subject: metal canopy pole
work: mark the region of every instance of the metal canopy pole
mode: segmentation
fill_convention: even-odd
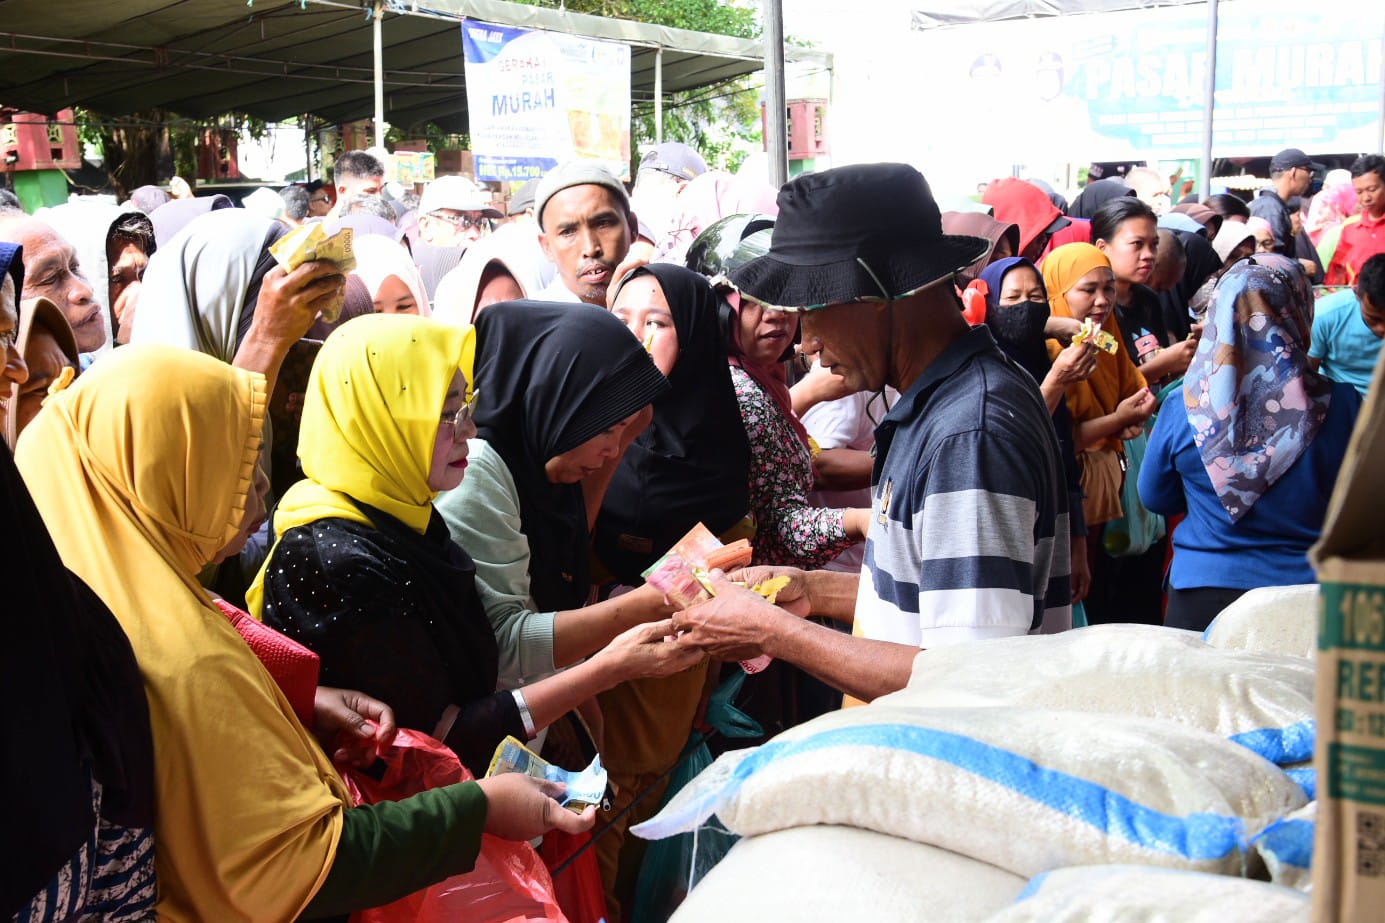
[[[1213,135],[1217,55],[1218,17],[1218,0],[1208,0],[1206,49],[1207,69],[1205,84],[1202,149],[1201,154],[1200,198],[1206,199],[1211,193],[1211,184],[1213,168]]]
[[[310,115],[305,114],[302,119],[302,123],[304,131],[305,167],[305,182],[311,183],[313,170],[311,148],[312,120]]]
[[[765,74],[766,144],[769,160],[769,181],[776,189],[788,181],[787,111],[785,91],[783,28],[781,0],[762,0],[764,27],[763,39],[765,52],[764,65]]]
[[[663,58],[663,46],[655,46],[654,103],[655,137],[656,144],[663,144],[663,74],[662,70]]]
[[[373,10],[374,98],[374,118],[375,146],[384,148],[387,126],[384,113],[383,60],[382,25],[383,9],[383,0],[375,0]]]

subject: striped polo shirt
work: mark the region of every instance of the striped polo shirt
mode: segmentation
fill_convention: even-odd
[[[872,512],[856,610],[856,635],[927,648],[966,640],[1010,636],[1070,624],[1070,554],[1067,497],[1058,445],[1050,416],[1032,378],[1003,354],[985,327],[976,327],[952,344],[928,366],[876,429],[876,456],[872,481]]]

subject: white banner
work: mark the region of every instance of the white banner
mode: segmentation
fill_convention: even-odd
[[[477,180],[519,181],[539,177],[559,163],[574,159],[593,159],[606,164],[618,178],[629,179],[631,102],[630,97],[630,49],[627,45],[554,33],[499,26],[470,20],[461,23],[470,132]]]

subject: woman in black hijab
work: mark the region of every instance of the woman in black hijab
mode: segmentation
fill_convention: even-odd
[[[1192,299],[1204,282],[1222,268],[1222,262],[1212,245],[1203,235],[1184,231],[1173,231],[1183,245],[1186,256],[1186,266],[1182,277],[1172,289],[1158,293],[1164,320],[1171,337],[1180,340],[1184,339],[1191,333],[1194,320],[1190,311]]]
[[[626,452],[605,495],[595,530],[595,551],[602,564],[624,585],[641,585],[640,574],[699,521],[729,542],[729,532],[743,526],[749,512],[750,447],[732,382],[719,317],[719,298],[702,275],[674,264],[660,263],[638,268],[620,280],[611,292],[612,311],[645,346],[672,388],[654,401],[653,419]],[[603,759],[620,794],[613,809],[620,810],[637,794],[643,797],[597,842],[596,849],[607,888],[616,903],[627,907],[644,850],[642,841],[624,836],[624,829],[651,816],[658,808],[667,771],[675,764],[691,732],[709,674],[706,660],[689,669],[665,678],[626,682],[599,696],[605,728]]]
[[[986,313],[984,322],[1007,355],[1033,377],[1050,410],[1063,458],[1069,495],[1069,528],[1072,545],[1072,598],[1075,606],[1087,595],[1091,577],[1086,554],[1087,529],[1082,504],[1083,496],[1073,439],[1071,417],[1062,395],[1067,385],[1086,378],[1096,366],[1094,346],[1069,347],[1058,368],[1049,358],[1043,327],[1050,313],[1042,277],[1032,262],[1022,257],[998,260],[983,271],[980,278],[985,283]],[[1059,629],[1064,626],[1044,626],[1045,632]]]
[[[1072,203],[1068,212],[1069,217],[1089,220],[1093,218],[1100,207],[1110,200],[1122,197],[1135,195],[1135,190],[1126,185],[1121,179],[1109,178],[1089,182]]]
[[[478,437],[470,443],[467,473],[460,487],[441,495],[436,502],[454,538],[475,560],[477,588],[500,647],[500,689],[528,685],[602,648],[620,631],[670,615],[658,591],[644,587],[617,599],[586,605],[591,590],[590,531],[596,509],[589,508],[590,498],[601,494],[638,428],[637,419],[670,387],[639,342],[610,312],[590,306],[516,300],[491,306],[477,317],[476,414]]]
[[[0,785],[9,796],[4,837],[5,874],[0,885],[0,919],[152,918],[156,888],[152,846],[153,800],[152,739],[143,685],[133,651],[118,622],[96,595],[64,567],[7,448],[0,447],[0,505],[10,538],[10,552],[3,556],[3,577],[8,593],[2,679],[4,700],[11,704]]]
[[[750,450],[730,376],[725,347],[718,323],[718,300],[709,282],[697,273],[674,264],[655,264],[638,268],[619,282],[612,293],[613,312],[641,340],[650,343],[654,361],[668,378],[672,389],[654,402],[653,420],[626,452],[606,492],[594,533],[597,557],[623,584],[638,585],[642,573],[699,521],[719,536],[741,523],[748,514]],[[660,350],[653,345],[666,316],[671,320],[676,347],[670,368],[662,368]],[[640,277],[651,277],[652,298],[636,294]],[[664,310],[648,310],[661,302]]]

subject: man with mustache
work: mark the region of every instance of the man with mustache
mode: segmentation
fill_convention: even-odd
[[[582,302],[606,308],[608,287],[617,279],[616,272],[626,258],[638,226],[624,186],[608,169],[592,161],[572,161],[554,168],[540,182],[535,199],[535,212],[540,230],[539,241],[545,256],[555,264],[559,274],[550,285],[535,296],[537,300],[563,302]]]
[[[0,240],[16,243],[23,247],[26,298],[46,297],[59,308],[72,328],[79,351],[84,354],[94,353],[106,343],[107,336],[100,305],[94,298],[91,286],[79,266],[75,248],[49,225],[18,210],[0,210]]]

